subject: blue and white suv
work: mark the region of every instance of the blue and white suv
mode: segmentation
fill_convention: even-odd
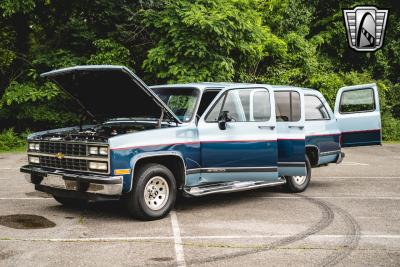
[[[341,146],[381,144],[381,129],[377,88],[374,84],[343,88],[339,90],[334,113],[330,109],[323,96],[316,90],[260,84],[202,83],[148,86],[126,67],[118,66],[79,66],[49,72],[42,75],[52,80],[78,103],[80,108],[96,120],[97,124],[52,130],[35,133],[29,136],[28,160],[30,164],[20,168],[37,190],[51,193],[56,200],[65,205],[78,205],[90,200],[109,199],[124,199],[131,214],[142,219],[156,219],[165,216],[172,208],[179,190],[186,196],[199,196],[216,193],[229,192],[272,186],[285,185],[290,192],[300,192],[306,189],[310,181],[311,167],[334,162],[339,163],[344,155],[341,151]]]

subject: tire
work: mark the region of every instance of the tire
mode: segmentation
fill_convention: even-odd
[[[53,197],[56,201],[65,206],[70,207],[84,207],[87,205],[88,201],[83,199],[78,199],[63,197],[53,195]]]
[[[138,219],[145,220],[154,220],[162,218],[166,216],[174,206],[177,194],[177,190],[175,178],[171,171],[165,166],[158,164],[146,164],[140,168],[134,178],[132,190],[126,196],[126,204],[128,212],[130,215]]]
[[[307,155],[305,159],[306,167],[306,175],[304,176],[285,176],[286,182],[285,186],[288,191],[293,193],[297,193],[302,192],[307,188],[310,182],[311,176],[311,165],[308,157]]]

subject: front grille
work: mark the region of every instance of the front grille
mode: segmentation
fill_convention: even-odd
[[[89,146],[100,147],[108,147],[107,143],[89,143],[42,141],[32,141],[33,144],[39,144],[39,150],[28,149],[28,155],[34,157],[39,157],[39,163],[34,163],[30,162],[31,165],[47,168],[86,172],[101,173],[108,173],[110,170],[99,170],[89,169],[89,161],[108,163],[108,155],[89,155]]]
[[[40,145],[40,152],[43,153],[51,154],[62,153],[65,155],[70,156],[87,156],[88,154],[87,144],[68,143],[58,142],[41,142]]]
[[[40,156],[40,166],[46,167],[49,168],[57,168],[72,170],[84,171],[88,171],[88,160],[82,159],[76,159],[68,158],[58,159],[54,157],[44,156]]]

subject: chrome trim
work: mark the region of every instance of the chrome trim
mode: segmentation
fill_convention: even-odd
[[[334,150],[332,151],[320,152],[321,157],[322,156],[326,156],[336,154],[341,152],[341,150]]]
[[[228,172],[226,173],[233,172],[277,172],[277,166],[269,166],[267,167],[236,167],[216,168],[195,168],[186,170],[186,174],[205,173],[223,173]]]
[[[336,164],[340,164],[343,160],[345,156],[345,153],[344,152],[340,152],[338,155],[337,159],[336,160]]]
[[[102,158],[92,157],[80,157],[68,156],[64,156],[64,158],[74,159],[78,159],[92,161],[97,161],[106,162],[108,163],[108,167],[107,172],[103,172],[95,171],[89,169],[89,166],[87,166],[87,171],[72,169],[60,168],[48,167],[40,165],[41,163],[32,166],[51,169],[60,170],[65,170],[77,172],[91,173],[98,174],[103,174],[103,175],[112,173],[111,172],[110,167],[111,167],[110,162],[110,149],[109,151],[109,155],[107,158],[103,157]],[[43,156],[52,157],[56,158],[55,154],[40,153],[36,153],[28,152],[28,157],[31,156]]]
[[[78,191],[79,176],[86,182],[89,181],[89,188],[83,193],[90,193],[106,195],[121,195],[123,186],[123,176],[90,176],[86,175],[82,176],[76,175],[77,180],[69,178],[68,174],[61,172],[57,172],[43,171],[44,176],[43,177],[39,184],[43,186],[65,190],[74,191]],[[33,183],[31,179],[31,174],[26,173],[25,177],[28,182]]]
[[[281,185],[286,183],[286,180],[282,179],[279,181],[274,182],[256,181],[247,181],[239,182],[239,181],[210,185],[195,187],[185,187],[184,190],[185,193],[191,196],[202,196],[211,194],[236,192],[254,189],[267,187],[271,187]]]
[[[134,156],[131,160],[131,178],[129,192],[132,190],[133,185],[133,181],[135,172],[134,171],[136,163],[140,160],[144,158],[154,157],[167,156],[174,156],[178,157],[182,161],[184,168],[184,186],[186,183],[186,165],[184,160],[183,157],[180,152],[176,151],[158,151],[154,152],[147,152],[138,154]]]
[[[66,155],[62,158],[77,159],[87,160],[96,161],[107,161],[109,160],[105,157],[91,157],[73,156],[68,156]],[[56,155],[54,154],[43,153],[37,152],[28,152],[28,156],[45,156],[52,157],[56,158]]]

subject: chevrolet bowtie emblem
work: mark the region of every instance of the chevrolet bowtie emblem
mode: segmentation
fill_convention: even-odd
[[[55,157],[58,159],[63,159],[65,155],[63,153],[59,152],[56,154],[55,153]]]

